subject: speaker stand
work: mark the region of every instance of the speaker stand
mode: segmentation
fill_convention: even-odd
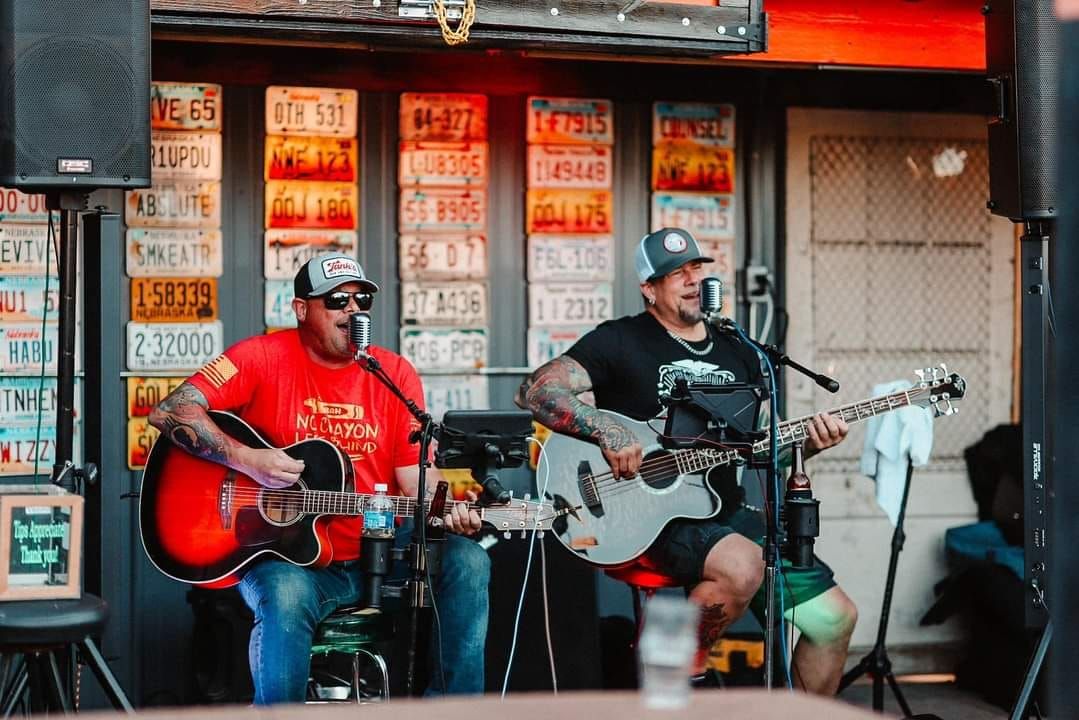
[[[837,691],[837,695],[847,688],[858,678],[864,674],[870,674],[873,680],[872,701],[873,710],[883,713],[884,697],[884,682],[888,683],[905,717],[912,716],[910,708],[894,676],[886,647],[886,638],[899,555],[905,542],[904,522],[914,464],[908,457],[908,461],[904,487],[896,526],[892,536],[890,561],[888,567],[876,642],[871,651],[854,667],[843,675]]]

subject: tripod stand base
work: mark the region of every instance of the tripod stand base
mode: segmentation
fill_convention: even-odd
[[[870,675],[873,681],[872,700],[872,706],[875,711],[883,712],[883,688],[885,681],[891,689],[905,717],[910,717],[912,713],[891,669],[891,663],[884,646],[877,646],[868,654],[853,668],[843,675],[837,693],[838,694],[848,687],[857,679],[863,675]]]

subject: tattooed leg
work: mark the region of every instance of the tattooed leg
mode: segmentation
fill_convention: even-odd
[[[699,647],[703,649],[711,648],[720,638],[735,618],[725,610],[725,603],[717,603],[701,607],[701,616],[699,632]]]

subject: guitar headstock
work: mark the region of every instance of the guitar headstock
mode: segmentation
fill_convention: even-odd
[[[487,506],[480,509],[482,520],[490,524],[497,530],[507,533],[514,531],[543,531],[550,530],[554,519],[560,515],[553,507],[551,503],[539,502],[513,498],[506,504]]]
[[[959,409],[953,405],[951,401],[960,399],[965,395],[966,383],[963,377],[956,373],[949,372],[945,364],[941,363],[938,367],[929,367],[914,371],[920,381],[909,391],[912,404],[930,408],[933,412],[935,417],[951,415],[958,413]]]

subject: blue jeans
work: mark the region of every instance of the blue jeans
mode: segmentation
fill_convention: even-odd
[[[249,644],[249,660],[255,691],[254,704],[263,705],[304,701],[310,668],[310,650],[316,625],[338,608],[360,602],[363,587],[359,561],[334,564],[325,568],[311,569],[272,559],[256,563],[245,574],[239,586],[243,598],[256,617]],[[475,694],[484,692],[484,658],[488,613],[489,556],[477,543],[467,538],[447,533],[440,574],[434,581],[434,593],[442,629],[431,642],[430,681],[427,694]],[[397,532],[397,545],[407,545],[411,534],[406,527]],[[394,575],[408,575],[407,562],[396,562]],[[440,687],[444,675],[446,688]],[[442,668],[437,667],[441,654]],[[442,647],[439,654],[439,634]]]

